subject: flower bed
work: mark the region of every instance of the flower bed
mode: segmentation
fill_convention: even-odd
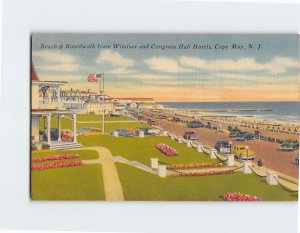
[[[169,146],[165,144],[161,143],[159,145],[158,143],[155,147],[159,150],[164,154],[167,156],[174,156],[178,155],[178,152],[176,150]]]
[[[62,134],[61,136],[61,140],[64,141],[69,141],[73,140],[73,136],[66,134]]]
[[[167,169],[189,169],[205,167],[221,167],[224,165],[221,162],[219,163],[197,163],[181,164],[173,164],[167,165]]]
[[[255,196],[251,196],[247,194],[245,194],[238,192],[227,192],[229,193],[225,193],[225,194],[219,197],[223,198],[226,201],[259,201],[259,198]]]
[[[201,171],[197,172],[199,171],[193,172],[183,172],[173,173],[169,175],[171,176],[201,176],[216,175],[227,174],[231,174],[235,171],[231,170],[220,170],[218,171]]]
[[[65,154],[61,155],[57,155],[42,157],[34,158],[30,161],[32,161],[32,163],[41,162],[47,161],[58,160],[70,159],[79,158],[79,155],[77,154]]]
[[[82,160],[80,160],[78,161],[61,162],[45,164],[36,165],[32,165],[31,167],[31,170],[41,170],[57,168],[66,167],[74,166],[78,166],[82,165]]]

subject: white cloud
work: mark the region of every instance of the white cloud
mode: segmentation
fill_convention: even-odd
[[[46,71],[63,72],[73,72],[78,71],[81,67],[80,65],[73,63],[75,64],[69,63],[59,63],[61,64],[53,65],[38,65],[34,67],[38,70]]]
[[[138,72],[132,69],[128,69],[127,67],[117,67],[112,69],[111,69],[106,72],[106,73],[110,74],[121,75],[134,74]]]
[[[276,57],[269,62],[265,63],[261,63],[257,62],[254,58],[248,57],[241,58],[236,60],[228,59],[209,60],[200,58],[201,57],[195,57],[183,56],[179,58],[179,63],[184,66],[195,69],[211,70],[232,71],[265,71],[271,74],[284,73],[287,68],[298,68],[299,66],[297,61],[288,57]]]
[[[73,56],[68,54],[55,52],[45,51],[35,51],[37,52],[33,52],[33,56],[39,58],[41,58],[47,61],[61,63],[72,63],[76,62],[76,58]]]
[[[35,66],[36,69],[42,71],[46,72],[50,71],[57,72],[75,72],[82,68],[83,67],[78,64],[76,57],[69,54],[49,51],[36,51],[38,52],[33,52],[33,56],[37,62]],[[40,60],[44,60],[45,61],[40,61]]]
[[[131,78],[135,78],[139,80],[174,80],[175,77],[174,76],[164,75],[154,74],[142,73],[138,73],[130,76]]]
[[[144,60],[144,63],[148,65],[150,69],[158,71],[166,72],[171,73],[175,73],[190,72],[190,70],[182,67],[178,62],[176,59],[165,57],[154,57]]]
[[[83,78],[82,76],[74,75],[42,75],[44,76],[39,76],[40,80],[49,81],[58,81],[75,82],[79,82],[84,79]]]
[[[96,60],[96,63],[100,64],[104,63],[108,63],[112,65],[113,66],[119,66],[124,67],[133,66],[135,63],[133,59],[127,58],[120,54],[120,53],[112,51],[108,49],[105,49],[100,52]]]

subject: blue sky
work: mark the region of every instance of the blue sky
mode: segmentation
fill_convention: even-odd
[[[152,97],[156,100],[163,101],[224,101],[271,100],[299,100],[299,39],[297,35],[210,35],[188,34],[55,34],[34,34],[32,38],[32,59],[41,80],[64,80],[70,82],[64,88],[92,89],[96,91],[98,87],[95,83],[87,83],[86,78],[89,73],[104,73],[106,94],[118,97]],[[136,46],[135,49],[122,48],[114,49],[113,44]],[[92,44],[96,48],[74,48],[81,44],[88,46]],[[206,47],[201,49],[192,49],[195,44]],[[179,49],[179,44],[184,44],[187,49]],[[172,46],[168,49],[161,49],[165,46]],[[73,48],[66,48],[67,43]],[[253,48],[249,48],[249,44],[253,44]],[[234,49],[232,45],[238,45]],[[63,48],[58,47],[63,44]],[[208,45],[212,48],[207,49]]]

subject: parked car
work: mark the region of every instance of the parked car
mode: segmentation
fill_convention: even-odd
[[[229,135],[231,138],[236,138],[239,133],[239,131],[231,131]]]
[[[177,123],[177,122],[181,122],[181,119],[177,117],[173,117],[172,122]]]
[[[136,118],[139,120],[143,120],[144,118],[144,116],[140,115]]]
[[[58,133],[58,128],[51,128],[50,131],[51,140],[58,140],[59,132]]]
[[[159,129],[155,129],[147,127],[139,127],[135,129],[135,135],[139,135],[140,130],[141,131],[144,131],[144,135],[157,135],[161,132],[160,131]]]
[[[158,123],[156,121],[152,119],[148,119],[147,122],[147,124],[151,125],[155,125]]]
[[[281,144],[280,149],[283,151],[291,151],[299,149],[299,142],[296,140],[286,140]]]
[[[199,121],[191,121],[193,122],[188,122],[187,125],[188,128],[198,128],[206,126],[205,125]]]
[[[111,130],[110,135],[114,135],[114,132],[118,132],[119,137],[120,136],[124,136],[126,137],[129,136],[133,136],[134,134],[133,133],[126,129],[116,129],[112,131]]]
[[[215,150],[216,148],[219,152],[220,151],[222,147],[223,148],[229,149],[228,152],[229,154],[230,152],[230,148],[231,146],[229,141],[225,140],[219,140],[215,145]]]
[[[296,155],[293,160],[294,164],[298,165],[299,167],[299,155]]]
[[[253,160],[255,158],[255,154],[254,151],[250,150],[247,146],[243,145],[237,145],[232,147],[232,151],[230,151],[234,154],[235,158],[243,160]]]
[[[236,137],[237,141],[242,141],[253,140],[255,137],[255,135],[251,133],[247,132],[242,131],[244,132],[239,132]]]
[[[191,140],[198,140],[199,138],[198,134],[196,132],[192,131],[187,131],[183,136],[184,139]]]
[[[168,118],[164,115],[158,115],[157,118],[160,119],[165,119]]]

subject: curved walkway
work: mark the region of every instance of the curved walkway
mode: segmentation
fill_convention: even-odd
[[[85,148],[80,148],[80,150],[94,150],[98,153],[99,157],[98,159],[84,161],[83,164],[102,164],[102,168],[104,187],[105,196],[105,200],[110,201],[120,201],[124,200],[124,196],[123,191],[118,175],[117,170],[113,161],[113,157],[111,153],[107,148],[103,147],[83,147]]]

